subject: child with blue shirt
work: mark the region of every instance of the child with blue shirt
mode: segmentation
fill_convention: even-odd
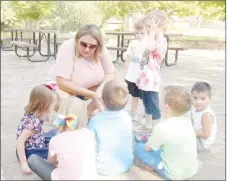
[[[127,172],[130,168],[133,162],[132,136],[132,121],[130,116],[127,112],[123,110],[128,100],[128,95],[129,95],[126,83],[113,80],[107,83],[106,83],[103,89],[102,98],[106,108],[104,112],[99,113],[92,118],[89,123],[88,127],[94,134],[96,139],[97,149],[97,155],[96,160],[97,170],[100,175],[115,175]]]

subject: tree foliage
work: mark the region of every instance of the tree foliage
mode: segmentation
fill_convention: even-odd
[[[184,17],[185,16],[197,16],[201,15],[205,17],[205,18],[217,20],[224,20],[225,18],[225,1],[111,1],[105,2],[97,1],[96,3],[100,10],[103,21],[101,22],[105,23],[108,19],[112,17],[124,19],[125,15],[132,14],[138,12],[143,12],[145,15],[155,9],[159,9],[165,11],[169,17],[174,16]]]
[[[218,20],[225,21],[225,1],[202,1],[198,3],[201,8],[201,14],[207,19],[214,19]]]
[[[107,1],[109,2],[102,1],[98,1],[94,4],[98,7],[99,12],[98,12],[102,19],[102,24],[104,24],[108,19],[113,18],[117,18],[118,16],[118,10],[119,10],[117,6],[116,7],[116,2],[114,1]]]
[[[26,20],[30,20],[34,21],[46,18],[51,15],[51,9],[55,7],[54,6],[53,2],[49,1],[29,1],[31,2],[23,1],[11,1],[10,4],[14,12],[16,17],[19,19]]]
[[[13,10],[10,5],[10,2],[8,1],[1,1],[1,24],[2,26],[0,27],[5,26],[13,26],[15,23],[17,19],[15,16],[15,14]]]
[[[52,24],[58,24],[60,30],[69,31],[74,31],[80,27],[82,25],[86,24],[91,23],[99,25],[101,24],[101,19],[98,13],[98,8],[94,4],[90,2],[72,1],[56,1],[55,3],[56,7],[56,11],[54,11],[52,15],[53,19]]]
[[[23,22],[25,23],[29,21],[41,21],[40,25],[46,27],[59,28],[63,30],[74,30],[86,23],[94,23],[98,25],[106,23],[110,18],[123,19],[128,15],[133,15],[139,13],[146,14],[155,9],[160,9],[165,11],[170,18],[174,16],[181,17],[189,16],[202,17],[209,20],[218,20],[225,21],[225,1],[220,1],[1,1],[1,24],[8,25],[12,27],[16,27]]]

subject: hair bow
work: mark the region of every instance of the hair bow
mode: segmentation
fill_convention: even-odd
[[[58,126],[56,127],[64,126],[66,123],[67,127],[69,127],[71,129],[75,129],[77,126],[78,122],[80,118],[72,114],[70,114],[66,116],[62,114],[58,114],[54,122],[54,125]]]
[[[57,84],[55,83],[46,83],[45,86],[52,90],[54,90],[57,86]]]

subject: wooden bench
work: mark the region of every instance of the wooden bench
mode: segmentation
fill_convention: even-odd
[[[179,47],[168,47],[168,49],[166,53],[164,61],[166,66],[171,66],[176,65],[176,64],[178,61],[178,52],[181,51],[187,50],[187,48]],[[175,52],[175,61],[172,63],[168,63],[168,51],[170,50],[174,50]]]
[[[37,45],[25,42],[17,41],[11,41],[11,44],[21,47],[28,48],[37,48]]]
[[[14,51],[14,50],[11,43],[9,42],[12,41],[12,38],[1,38],[0,45],[1,49],[4,51]],[[5,44],[9,45],[10,43],[10,46],[6,46]]]
[[[16,41],[11,41],[11,44],[15,46],[15,52],[18,57],[27,57],[28,60],[32,62],[44,62],[48,60],[50,58],[43,60],[31,60],[30,57],[31,57],[35,54],[38,49],[37,45],[36,44],[26,43],[28,42]],[[27,55],[22,55],[18,53],[18,47],[22,48],[26,48],[27,53],[25,54]],[[33,50],[33,52],[30,56],[30,48],[34,49]]]
[[[171,66],[176,65],[177,61],[178,61],[178,57],[179,51],[183,51],[188,49],[187,48],[179,47],[168,47],[165,57],[163,61],[163,62],[162,66],[165,63],[166,66]],[[125,61],[123,58],[123,54],[126,50],[127,52],[127,47],[107,47],[108,50],[116,50],[117,52],[117,58],[114,62],[113,60],[113,63],[116,63],[116,61],[117,63],[119,56],[124,63]],[[173,63],[168,63],[168,51],[170,50],[174,50],[175,52],[175,59]],[[120,52],[122,53],[119,53]]]
[[[127,49],[128,48],[116,47],[106,47],[107,49],[112,50],[121,51],[125,52]]]

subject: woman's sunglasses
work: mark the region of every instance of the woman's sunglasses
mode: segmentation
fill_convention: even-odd
[[[98,45],[88,44],[82,41],[80,41],[79,44],[84,48],[90,47],[88,48],[91,49],[95,49],[97,46]]]

